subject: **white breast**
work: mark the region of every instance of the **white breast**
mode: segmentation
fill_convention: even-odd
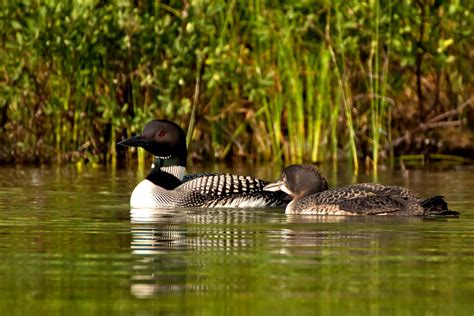
[[[165,194],[168,190],[154,184],[150,180],[145,179],[137,185],[133,191],[131,196],[130,203],[131,208],[154,208],[159,206],[157,201],[155,197]]]

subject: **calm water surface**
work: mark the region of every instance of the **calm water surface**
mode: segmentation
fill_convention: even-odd
[[[81,315],[86,314],[141,315],[170,314],[261,315],[474,315],[474,167],[464,166],[410,171],[402,174],[398,171],[382,171],[376,176],[370,173],[354,177],[342,168],[337,169],[322,167],[332,186],[365,181],[376,181],[407,186],[425,195],[444,194],[451,208],[463,213],[458,219],[422,219],[418,218],[285,216],[283,209],[142,211],[130,213],[128,205],[130,192],[141,176],[132,171],[83,170],[79,172],[73,168],[0,167],[0,315]],[[257,169],[237,168],[233,172],[256,175],[268,179],[278,178],[279,172],[266,165]]]

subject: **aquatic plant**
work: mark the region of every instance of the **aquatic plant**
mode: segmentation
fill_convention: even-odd
[[[377,1],[268,2],[261,0],[252,0],[245,4],[235,1],[172,1],[168,2],[115,0],[106,2],[85,1],[67,2],[14,0],[4,4],[0,16],[1,41],[0,50],[0,161],[13,161],[114,163],[128,153],[115,145],[119,139],[138,132],[146,121],[158,117],[174,120],[188,129],[188,141],[193,158],[211,157],[224,160],[242,156],[248,159],[292,162],[348,159],[356,172],[362,160],[376,169],[380,162],[399,154],[446,153],[472,149],[473,132],[467,128],[472,120],[471,40],[474,27],[468,16],[473,4],[469,1],[451,3],[407,0],[399,3]],[[144,165],[145,153],[138,151],[139,162]]]

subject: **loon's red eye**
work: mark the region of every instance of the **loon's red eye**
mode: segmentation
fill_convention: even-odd
[[[162,131],[160,131],[158,136],[161,137],[165,136],[166,132]]]

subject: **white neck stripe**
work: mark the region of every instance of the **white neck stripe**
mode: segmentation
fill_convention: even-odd
[[[160,169],[161,171],[166,172],[172,175],[173,175],[181,181],[183,180],[186,170],[186,168],[182,166],[169,166],[165,167],[161,167]]]

